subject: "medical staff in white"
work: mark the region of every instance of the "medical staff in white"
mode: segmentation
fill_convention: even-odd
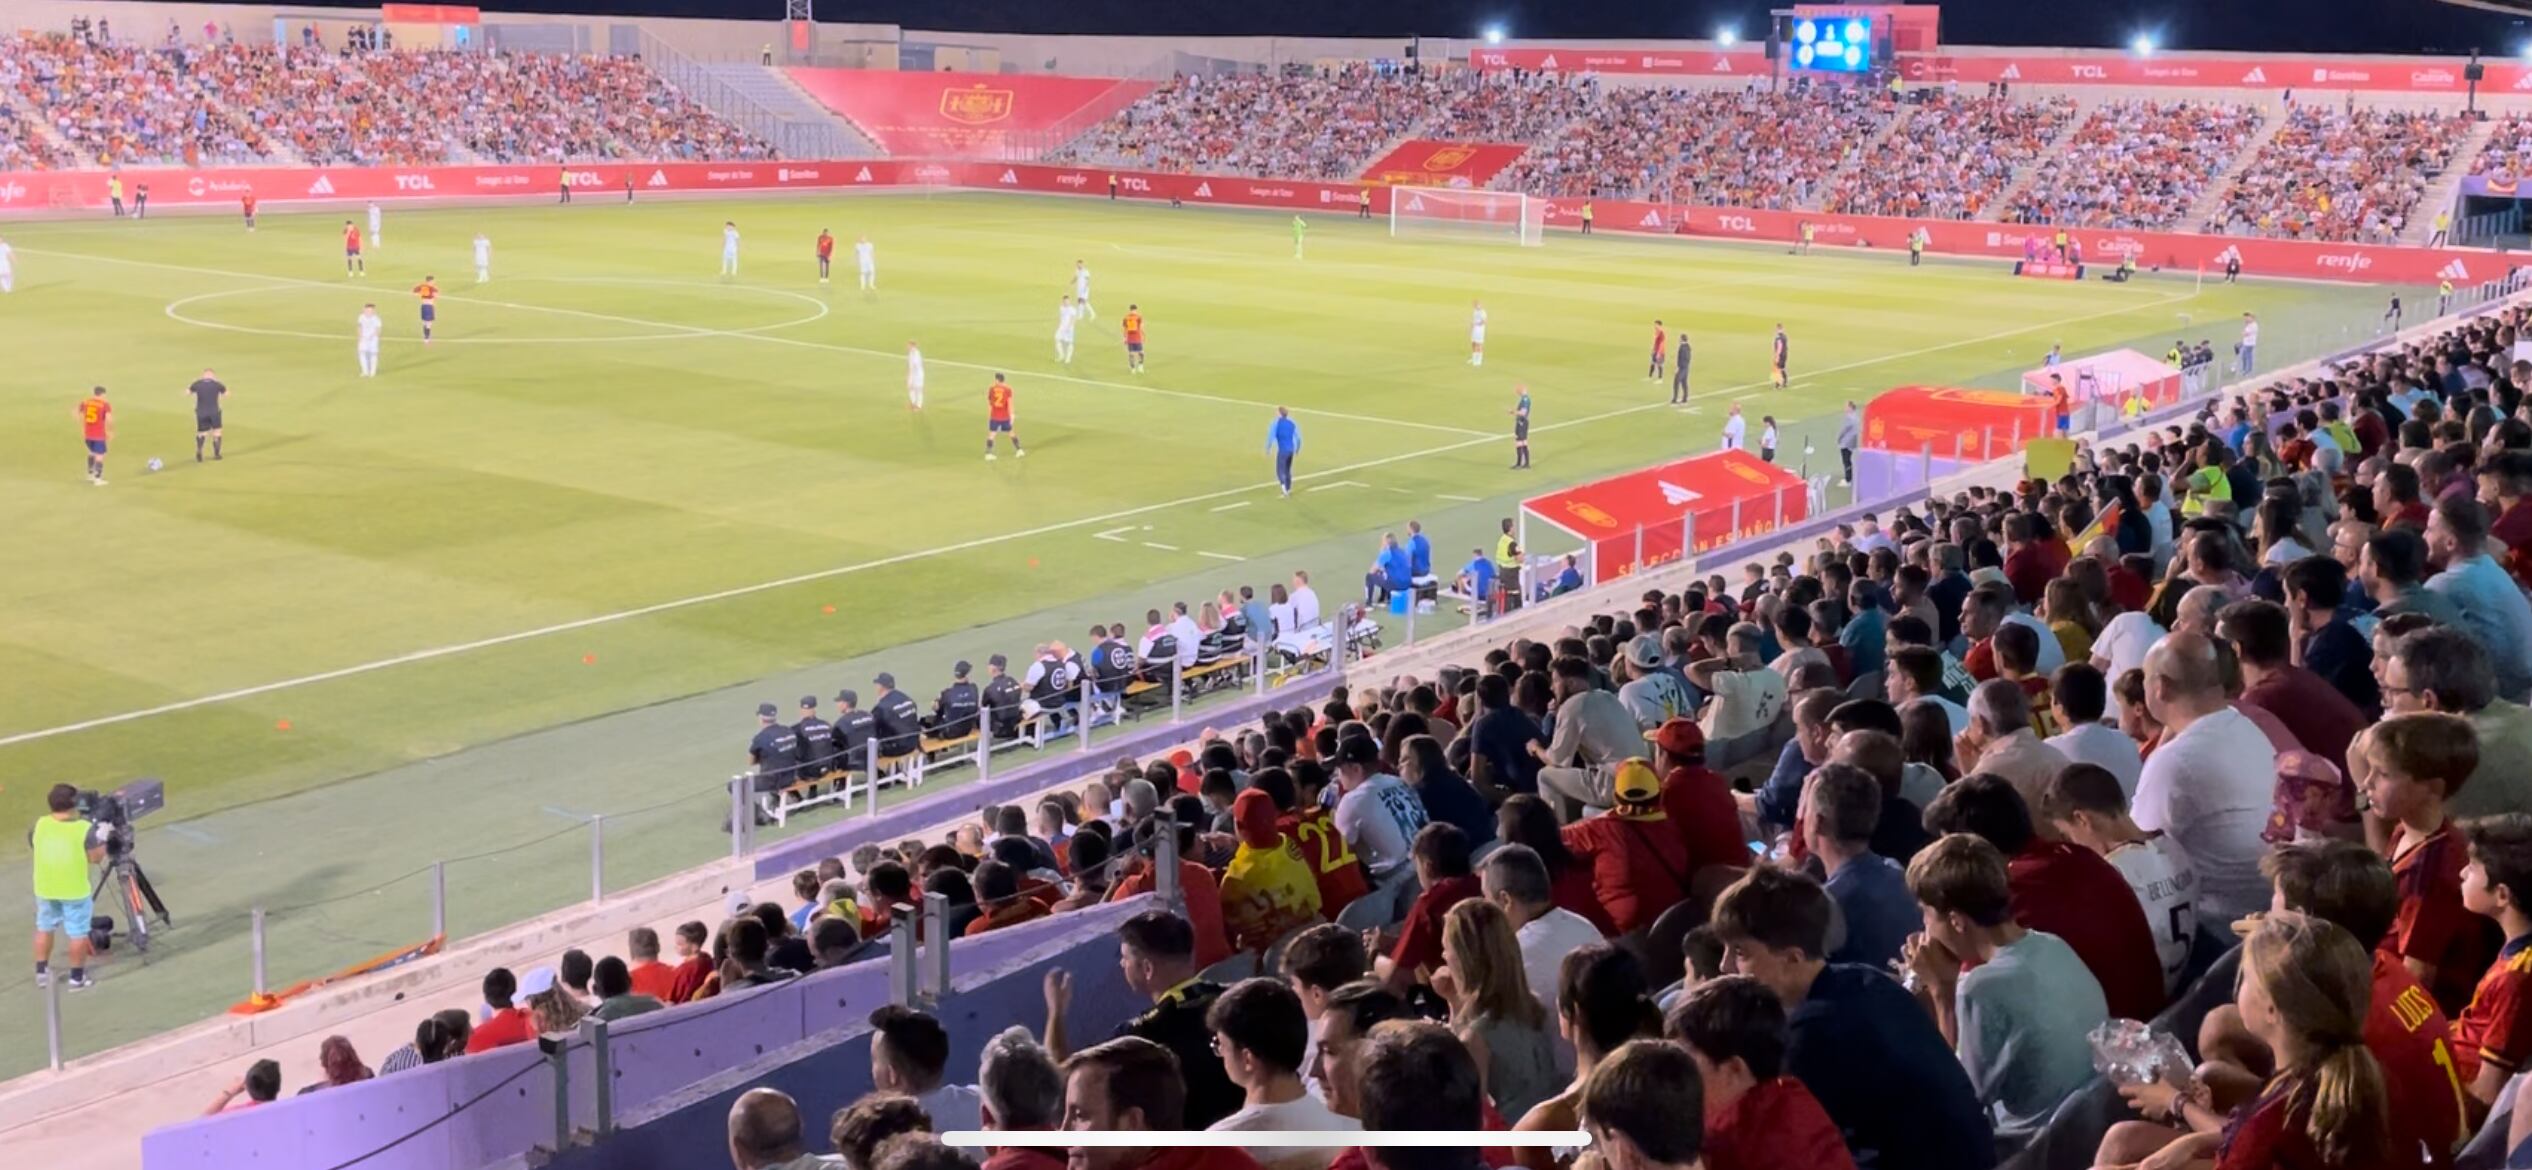
[[[1077,260],[1074,276],[1074,285],[1073,298],[1077,303],[1080,316],[1085,319],[1095,319],[1095,312],[1091,306],[1090,275],[1086,267],[1086,261]]]
[[[857,240],[854,249],[859,278],[859,289],[866,291],[874,291],[876,286],[875,256],[873,246],[865,235]]]
[[[909,340],[906,353],[907,370],[906,385],[910,409],[921,410],[924,404],[925,370],[923,358],[916,342]]]
[[[1079,312],[1073,299],[1070,295],[1063,297],[1059,312],[1059,318],[1054,337],[1056,356],[1059,363],[1069,364],[1073,361],[1076,322]]]
[[[1469,363],[1472,367],[1482,366],[1487,314],[1480,301],[1472,301],[1472,313],[1470,325],[1470,341],[1471,349]]]
[[[362,378],[376,377],[383,323],[374,303],[365,305],[357,320],[358,337],[357,352]]]
[[[740,238],[740,234],[733,221],[725,221],[721,268],[721,276],[726,279],[735,277],[738,273]]]
[[[478,283],[488,282],[491,251],[489,238],[480,232],[473,238],[473,253]]]

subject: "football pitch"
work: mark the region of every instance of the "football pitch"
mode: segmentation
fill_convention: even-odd
[[[301,978],[413,937],[411,866],[460,852],[546,849],[564,875],[587,858],[574,817],[610,813],[610,862],[631,880],[713,857],[717,784],[738,766],[754,702],[857,687],[887,668],[927,707],[952,658],[1010,653],[1154,608],[1310,568],[1331,605],[1352,595],[1379,532],[1422,518],[1446,576],[1524,494],[1713,447],[1730,401],[1785,423],[1782,461],[1829,470],[1841,404],[1906,382],[2005,386],[2056,342],[2071,355],[2124,343],[2158,354],[2179,335],[2229,349],[2244,310],[2259,312],[2270,367],[2360,340],[2391,289],[2148,278],[2126,285],[2011,280],[1999,263],[1906,265],[1905,256],[1554,234],[1545,247],[1389,237],[1386,223],[1313,215],[1305,259],[1294,258],[1288,215],[976,194],[389,211],[363,280],[343,275],[340,214],[268,215],[251,235],[231,216],[15,225],[16,292],[0,300],[0,513],[11,534],[0,583],[0,808],[23,824],[55,781],[107,789],[140,775],[165,778],[171,807],[141,824],[145,856],[181,917],[149,970],[117,956],[73,1023],[75,1052],[210,1014],[245,991],[237,944],[195,924],[402,883],[394,929],[363,930],[388,912],[356,899],[294,946],[286,975]],[[1644,372],[1653,319],[1694,343],[1696,406],[1682,412]],[[196,465],[187,384],[209,367],[229,386],[226,460]],[[83,479],[75,404],[101,383],[116,407],[107,487]],[[985,385],[1007,372],[1028,457],[983,461]],[[450,924],[460,934],[573,898],[517,891],[521,863]],[[1053,360],[1054,318],[1078,258],[1089,265],[1096,308],[1069,366]],[[1297,492],[1277,493],[1264,437],[1279,404],[1304,428]],[[373,300],[388,323],[380,377],[356,378],[354,319]],[[41,1063],[34,1015],[5,1013],[0,1075]],[[1508,470],[1514,384],[1532,391],[1534,470]],[[1149,372],[1128,374],[1116,323],[1133,302],[1149,321]],[[420,345],[413,285],[432,275],[442,291],[437,342]],[[1793,387],[1766,387],[1768,335],[1780,321],[1791,337]],[[904,350],[913,339],[927,356],[928,406],[907,409]],[[722,220],[744,233],[741,275],[716,278]],[[876,245],[879,291],[854,289],[852,241]],[[822,227],[837,235],[835,283],[817,282],[811,243]],[[1467,364],[1470,301],[1490,314],[1485,366]],[[470,243],[491,238],[492,280],[475,283]],[[0,832],[0,859],[23,859],[23,834]],[[147,998],[115,986],[166,971]]]

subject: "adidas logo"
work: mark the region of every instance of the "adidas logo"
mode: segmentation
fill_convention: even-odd
[[[1711,71],[1717,73],[1730,73],[1734,71],[1731,62],[1727,57],[1717,56],[1714,60]]]
[[[873,181],[872,172],[866,166],[859,169],[855,175],[853,181],[859,183],[865,183]]]
[[[2000,74],[2000,80],[2021,80],[2021,75],[2017,64],[2009,63]]]
[[[668,180],[663,170],[655,169],[645,184],[650,187],[664,187],[668,185]]]
[[[1018,181],[1014,170],[1006,169],[998,179],[999,183],[1007,185],[1016,185]]]
[[[1700,493],[1657,479],[1657,485],[1667,505],[1674,507],[1682,506],[1702,498]]]
[[[2262,68],[2255,66],[2242,77],[2242,84],[2265,84],[2267,79]]]
[[[1558,60],[1552,53],[1542,58],[1539,64],[1540,70],[1555,70],[1558,66]]]
[[[327,176],[320,174],[309,186],[307,194],[312,197],[317,196],[332,195],[336,193],[334,187]]]
[[[1212,198],[1213,194],[1210,188],[1209,182],[1200,182],[1199,186],[1194,190],[1193,195],[1199,198]]]
[[[2239,261],[2241,256],[2237,246],[2229,246],[2214,258],[2219,263],[2231,263]]]
[[[1410,195],[1406,210],[1410,212],[1420,212],[1425,209],[1420,196]]]
[[[2462,261],[2457,259],[2437,271],[2439,279],[2458,281],[2470,279],[2468,270]]]
[[[1660,227],[1662,222],[1658,212],[1648,210],[1640,222],[1640,226],[1647,227]]]

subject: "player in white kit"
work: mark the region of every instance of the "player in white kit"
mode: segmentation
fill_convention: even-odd
[[[1068,365],[1073,360],[1076,322],[1079,312],[1072,296],[1063,297],[1059,312],[1058,323],[1054,338],[1057,361]]]
[[[473,239],[473,252],[478,284],[488,282],[491,251],[491,246],[488,237],[479,232]]]
[[[14,272],[13,249],[4,241],[0,241],[0,294],[10,293],[14,291]]]
[[[721,276],[726,279],[733,278],[738,274],[740,235],[733,221],[725,221],[721,268]]]
[[[873,246],[866,236],[858,237],[854,250],[859,280],[859,289],[865,291],[876,291],[875,255]]]
[[[1472,301],[1472,312],[1470,328],[1471,355],[1468,362],[1472,367],[1482,366],[1487,314],[1480,301]]]
[[[907,348],[907,390],[910,409],[920,411],[924,403],[925,367],[919,348],[913,340],[909,340]]]
[[[372,248],[383,247],[382,222],[382,210],[374,200],[367,205],[367,216],[369,231],[369,243]]]
[[[373,302],[365,305],[357,321],[358,335],[357,352],[362,378],[375,377],[377,373],[383,323]]]
[[[1085,319],[1095,319],[1095,312],[1092,307],[1090,289],[1090,278],[1085,261],[1077,260],[1075,273],[1073,298],[1077,303],[1080,316]]]

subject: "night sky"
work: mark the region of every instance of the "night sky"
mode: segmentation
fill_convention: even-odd
[[[1501,21],[1515,38],[1700,38],[1732,23],[1748,38],[1760,34],[1770,3],[1735,0],[1286,0],[1271,4],[1222,0],[1169,3],[1150,0],[1070,0],[1057,6],[1028,0],[867,0],[860,4],[820,3],[821,20],[886,22],[924,29],[1108,34],[1402,36],[1475,36],[1487,22]],[[2139,31],[2154,30],[2165,48],[2398,53],[2483,51],[2496,57],[2515,53],[2532,37],[2532,23],[2428,0],[1955,0],[1942,4],[1944,41],[1993,45],[2125,46]],[[489,9],[726,18],[744,11],[778,18],[779,0],[492,0]],[[358,0],[315,0],[320,5],[360,6]]]

